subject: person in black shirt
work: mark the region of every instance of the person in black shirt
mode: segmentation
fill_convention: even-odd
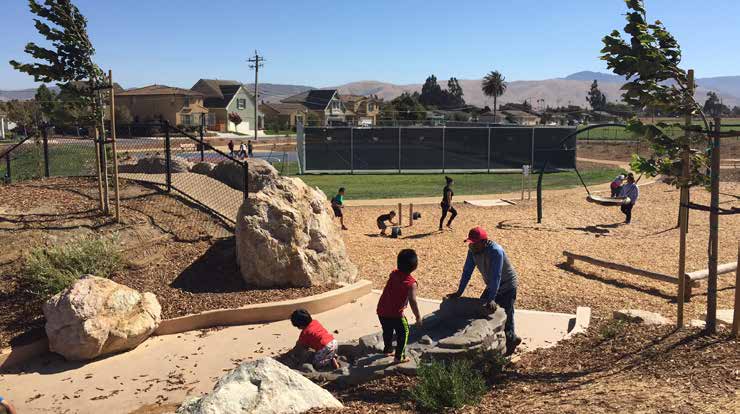
[[[234,144],[233,140],[230,140],[228,143],[229,154],[230,156],[234,156],[235,155],[234,150]]]
[[[247,154],[249,158],[253,158],[253,145],[251,140],[248,140],[247,147]]]
[[[443,190],[443,199],[440,205],[442,209],[442,215],[440,219],[439,226],[439,230],[442,231],[443,229],[443,224],[448,212],[452,214],[451,215],[447,223],[447,227],[451,229],[452,220],[453,221],[457,215],[457,211],[452,205],[452,198],[454,194],[452,187],[454,180],[446,175],[445,179],[446,181],[446,185]]]
[[[395,225],[393,219],[396,215],[395,211],[391,211],[387,214],[380,215],[377,219],[377,227],[381,230],[380,235],[382,236],[386,236],[386,231],[388,226],[386,223],[387,221],[391,225]]]

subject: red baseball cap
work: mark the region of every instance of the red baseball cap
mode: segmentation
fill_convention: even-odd
[[[487,233],[482,227],[478,226],[469,231],[468,238],[464,242],[470,243],[474,243],[489,239]]]

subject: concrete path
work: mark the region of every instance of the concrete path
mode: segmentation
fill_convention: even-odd
[[[298,330],[291,326],[289,320],[275,323],[232,327],[151,338],[135,350],[85,364],[64,362],[61,357],[50,354],[22,367],[22,371],[0,375],[0,392],[23,413],[128,413],[144,405],[179,403],[188,396],[197,396],[211,390],[217,379],[242,361],[277,354],[293,346],[298,336]],[[334,333],[339,341],[354,339],[381,330],[374,311],[380,293],[376,291],[350,304],[314,316]],[[524,338],[522,351],[548,346],[565,337],[575,315],[516,310],[517,333]],[[439,301],[422,299],[420,306],[424,315],[437,309]]]

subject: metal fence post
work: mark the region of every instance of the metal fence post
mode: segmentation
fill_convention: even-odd
[[[445,143],[446,141],[446,126],[443,126],[442,129],[442,173],[445,173],[446,153]]]
[[[399,125],[398,134],[398,173],[401,174],[401,131],[402,129]],[[400,211],[399,214],[400,216]],[[399,222],[400,224],[400,219]]]
[[[9,153],[5,155],[6,163],[6,173],[5,178],[7,183],[11,183],[12,179],[11,168],[11,164],[10,153]]]
[[[350,127],[350,174],[354,174],[354,142],[353,135],[354,127]]]
[[[530,165],[533,166],[535,165],[535,127],[532,128],[531,141],[531,152]]]
[[[165,158],[166,180],[166,190],[168,193],[171,192],[172,185],[171,168],[171,149],[170,130],[170,126],[168,121],[164,121],[165,137]]]
[[[199,129],[200,143],[200,158],[201,162],[204,162],[204,148],[205,150],[204,141],[204,130],[203,123],[202,121]]]
[[[488,130],[488,141],[487,160],[487,172],[490,173],[491,168],[490,164],[491,144],[491,129],[489,125]]]
[[[43,146],[44,165],[45,177],[50,177],[49,153],[48,148],[48,129],[45,125],[42,130]]]

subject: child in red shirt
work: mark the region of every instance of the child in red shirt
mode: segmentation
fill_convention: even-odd
[[[313,320],[309,312],[303,309],[300,309],[293,312],[291,316],[291,321],[292,325],[302,330],[297,341],[295,348],[310,349],[316,351],[313,362],[315,368],[322,368],[330,365],[336,369],[340,367],[336,355],[338,344],[333,335],[326,330],[317,320]]]
[[[377,312],[383,331],[384,353],[389,356],[393,354],[393,340],[395,331],[396,343],[394,363],[400,363],[407,362],[405,351],[409,335],[409,326],[404,314],[405,307],[409,304],[416,319],[417,326],[421,326],[422,322],[416,298],[417,282],[411,274],[418,266],[418,258],[416,252],[411,249],[404,249],[397,256],[397,269],[391,273],[379,300],[377,307]]]

